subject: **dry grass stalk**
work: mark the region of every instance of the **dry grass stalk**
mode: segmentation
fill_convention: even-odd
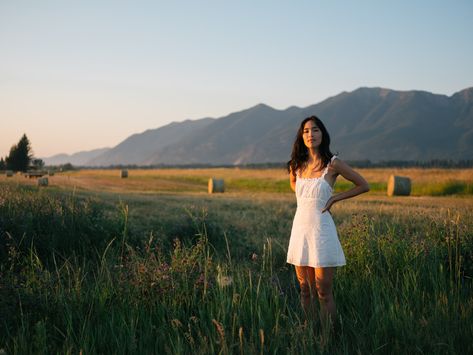
[[[243,339],[244,335],[243,331],[243,327],[240,327],[239,330],[239,335],[240,349],[240,353],[243,355]]]
[[[227,354],[228,353],[225,340],[225,334],[223,325],[221,323],[214,319],[212,319],[212,323],[213,323],[219,335],[221,347],[221,352],[225,354]]]
[[[221,323],[214,319],[212,319],[212,323],[214,324],[218,334],[219,334],[220,339],[222,342],[222,344],[225,340],[225,334],[223,326]]]
[[[264,331],[263,329],[259,329],[260,344],[261,348],[261,354],[263,354],[264,344]]]

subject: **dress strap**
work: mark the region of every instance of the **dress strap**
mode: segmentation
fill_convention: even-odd
[[[328,171],[329,166],[330,166],[335,159],[338,158],[336,155],[333,155],[330,161],[327,165],[323,172],[322,176],[320,177],[324,177]]]

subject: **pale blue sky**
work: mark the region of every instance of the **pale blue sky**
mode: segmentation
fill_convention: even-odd
[[[37,157],[116,145],[131,134],[158,127],[173,121],[221,116],[250,107],[262,102],[278,109],[284,109],[291,105],[308,106],[344,91],[350,91],[362,86],[377,86],[399,90],[417,89],[448,95],[473,85],[473,1],[467,1],[227,1],[94,1],[0,0],[0,156],[5,156],[24,132],[30,139]]]

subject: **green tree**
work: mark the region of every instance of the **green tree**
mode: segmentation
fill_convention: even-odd
[[[38,170],[44,169],[45,163],[42,159],[36,158],[32,160],[31,164],[33,169]]]
[[[6,157],[6,161],[7,169],[15,171],[26,171],[28,168],[31,161],[33,157],[31,146],[29,140],[25,133],[17,144],[11,147],[9,156]]]
[[[6,170],[6,164],[3,158],[0,158],[0,170]]]

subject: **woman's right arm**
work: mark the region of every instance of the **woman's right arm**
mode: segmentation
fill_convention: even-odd
[[[295,193],[296,177],[292,172],[292,167],[290,170],[290,184],[291,188]]]

